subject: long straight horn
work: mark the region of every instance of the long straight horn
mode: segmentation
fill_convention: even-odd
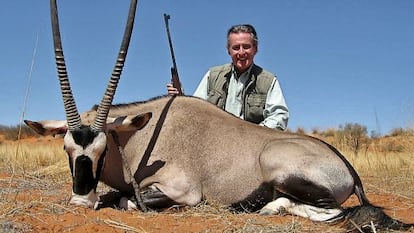
[[[108,115],[110,106],[111,106],[112,102],[123,68],[127,54],[133,28],[137,4],[137,0],[131,0],[128,18],[123,38],[115,66],[110,79],[104,96],[97,110],[97,115],[95,121],[90,128],[96,132],[103,131],[104,124],[106,123],[106,119]]]
[[[69,131],[73,131],[81,127],[81,121],[71,89],[67,73],[65,61],[62,46],[59,25],[58,14],[57,9],[56,0],[50,0],[51,10],[51,17],[52,25],[53,37],[55,52],[55,57],[57,68],[61,89],[66,116]]]

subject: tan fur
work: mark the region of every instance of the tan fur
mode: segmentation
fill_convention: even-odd
[[[143,180],[141,186],[148,186],[153,184],[168,196],[186,204],[194,204],[200,201],[204,197],[214,199],[225,204],[233,203],[244,199],[263,182],[275,180],[282,182],[284,178],[290,175],[299,173],[316,180],[321,179],[327,182],[326,186],[337,194],[337,201],[342,204],[353,191],[353,180],[342,160],[324,144],[309,137],[273,130],[241,120],[200,99],[189,97],[177,97],[171,106],[147,166],[157,161],[167,162],[165,166],[158,170],[156,174]],[[141,104],[127,106],[110,110],[109,117],[116,117],[126,115],[135,115],[151,111],[153,115],[147,126],[133,134],[125,146],[125,151],[134,174],[151,137],[162,110],[169,98],[167,97]],[[340,187],[335,183],[339,180],[322,177],[327,175],[314,170],[312,166],[321,166],[322,160],[324,166],[334,168],[330,175],[341,174],[339,178],[345,185]],[[118,168],[107,165],[112,163],[110,159],[106,164],[102,179],[110,185],[119,188],[119,181],[110,180],[105,174],[112,176]],[[119,158],[116,151],[112,151],[115,156]],[[112,150],[115,146],[110,144]]]
[[[294,196],[299,193],[290,193],[289,186],[286,191],[283,186],[290,178],[303,178],[318,186],[324,187],[333,197],[338,205],[344,202],[354,191],[355,184],[361,181],[338,155],[336,151],[320,140],[302,135],[278,131],[244,121],[201,99],[193,97],[177,96],[172,102],[147,162],[138,168],[149,145],[162,112],[171,97],[163,97],[141,103],[136,103],[113,106],[108,115],[107,128],[118,131],[119,140],[135,179],[139,182],[141,187],[155,187],[175,202],[187,205],[196,205],[204,199],[209,199],[222,204],[232,204],[244,200],[264,183],[274,184],[276,191]],[[131,178],[123,166],[121,156],[111,134],[106,133],[108,150],[100,180],[110,186],[123,192],[132,193]],[[41,123],[27,121],[29,126],[37,128],[37,131],[45,133],[54,131],[48,120],[43,129]],[[96,114],[94,109],[81,115],[82,123],[88,125],[93,121]],[[131,127],[137,116],[139,126]],[[62,127],[62,121],[57,121],[56,126]],[[123,120],[119,128],[118,116]],[[299,188],[301,193],[308,192]]]

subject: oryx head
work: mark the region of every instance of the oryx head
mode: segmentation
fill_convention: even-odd
[[[109,110],[122,72],[133,28],[136,8],[137,4],[137,0],[131,0],[128,18],[122,42],[114,69],[111,76],[105,93],[102,100],[97,109],[97,114],[94,122],[90,125],[82,125],[81,121],[70,86],[65,63],[60,34],[57,9],[56,0],[51,0],[51,16],[53,35],[56,62],[63,100],[66,117],[67,127],[66,133],[64,139],[64,147],[68,157],[73,180],[73,186],[71,202],[73,204],[91,207],[97,204],[98,198],[96,193],[96,189],[104,161],[107,146],[106,123]]]

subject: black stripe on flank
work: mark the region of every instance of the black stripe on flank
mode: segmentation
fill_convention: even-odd
[[[275,189],[285,195],[289,198],[298,201],[298,202],[322,208],[330,209],[333,208],[340,208],[340,204],[336,200],[331,192],[326,188],[322,186],[316,184],[310,181],[300,177],[290,176],[281,184],[277,184]]]

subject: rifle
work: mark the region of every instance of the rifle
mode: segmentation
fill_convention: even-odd
[[[171,54],[173,65],[171,68],[171,77],[172,75],[171,81],[173,85],[173,87],[177,88],[178,92],[179,92],[178,95],[184,95],[183,90],[182,92],[181,84],[179,79],[177,67],[175,59],[174,51],[173,49],[171,37],[169,29],[168,20],[170,19],[170,15],[164,13],[164,17],[165,25],[167,33],[169,44]]]

